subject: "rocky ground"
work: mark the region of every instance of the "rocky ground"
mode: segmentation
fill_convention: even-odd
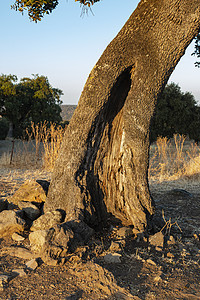
[[[14,235],[2,237],[0,241],[0,299],[96,299],[170,299],[200,299],[200,288],[199,284],[200,274],[199,270],[200,256],[200,190],[198,184],[185,181],[161,183],[150,182],[152,195],[156,202],[157,210],[155,217],[155,234],[151,237],[141,235],[129,228],[122,228],[110,226],[104,229],[103,233],[97,233],[88,245],[77,248],[75,253],[71,253],[66,259],[62,260],[55,266],[46,263],[31,252],[30,242],[26,231],[18,236]],[[49,179],[50,175],[44,172],[6,169],[2,169],[0,185],[0,199],[4,201],[13,195],[26,179]]]

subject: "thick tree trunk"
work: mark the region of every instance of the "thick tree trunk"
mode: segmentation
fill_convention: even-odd
[[[62,209],[66,211],[66,220],[81,219],[91,226],[96,226],[105,221],[107,217],[111,215],[126,225],[133,225],[140,230],[145,230],[154,212],[154,204],[149,191],[147,174],[148,168],[149,136],[150,123],[158,96],[163,89],[169,77],[185,50],[199,30],[200,24],[200,0],[154,0],[148,1],[142,0],[129,19],[119,33],[106,49],[90,74],[80,98],[78,106],[68,127],[56,166],[45,206],[46,211],[57,209]]]

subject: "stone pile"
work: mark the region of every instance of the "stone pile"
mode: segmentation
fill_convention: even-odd
[[[81,244],[87,240],[93,234],[93,230],[84,223],[78,220],[77,221],[65,222],[65,213],[59,210],[43,213],[43,206],[45,202],[49,184],[48,182],[40,180],[36,181],[32,181],[28,180],[23,184],[11,198],[0,203],[0,237],[11,236],[15,235],[15,239],[23,239],[23,237],[16,234],[19,233],[29,232],[30,247],[32,252],[45,259],[45,261],[53,259],[57,260],[66,256],[66,253],[71,249],[75,249],[77,241]]]
[[[28,180],[20,187],[14,195],[5,201],[0,201],[0,238],[12,237],[12,238],[18,245],[16,246],[4,248],[0,250],[0,255],[9,255],[26,260],[27,260],[24,268],[12,270],[11,274],[4,274],[0,275],[0,287],[3,288],[9,281],[17,276],[25,276],[28,270],[35,270],[41,261],[51,265],[64,264],[66,255],[71,250],[76,249],[77,240],[80,246],[93,234],[93,230],[84,223],[78,220],[77,221],[65,222],[65,214],[59,210],[48,212],[44,214],[43,210],[43,206],[45,202],[49,184],[48,182],[40,180],[36,181]],[[25,247],[23,243],[28,233],[29,246]]]
[[[63,264],[69,252],[73,252],[78,247],[82,246],[90,239],[93,234],[93,230],[80,220],[76,220],[65,222],[65,212],[58,210],[44,213],[43,208],[48,190],[49,183],[45,181],[26,181],[12,197],[5,201],[0,201],[0,239],[9,236],[17,243],[17,246],[4,248],[0,250],[1,256],[6,254],[23,259],[27,261],[24,268],[17,269],[13,269],[10,275],[4,274],[0,275],[0,287],[4,287],[11,279],[17,276],[25,276],[28,270],[35,270],[41,262],[51,265]],[[146,242],[150,247],[154,247],[156,251],[162,251],[167,243],[168,245],[176,243],[171,235],[167,240],[161,231],[150,237],[146,237],[136,229],[128,227],[123,227],[119,228],[112,228],[114,238],[111,238],[111,242],[110,246],[104,254],[104,261],[107,263],[121,263],[122,253],[122,249],[126,239],[131,237],[138,242]],[[29,241],[28,246],[24,246],[23,241],[27,235]]]

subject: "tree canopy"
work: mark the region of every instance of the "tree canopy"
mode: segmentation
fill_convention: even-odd
[[[57,0],[39,0],[35,1],[31,0],[16,0],[12,7],[13,8],[23,13],[26,9],[28,12],[28,14],[31,20],[36,21],[34,22],[40,21],[45,14],[49,14],[56,8],[59,3],[59,1]],[[95,3],[96,2],[101,1],[99,0],[75,0],[75,2],[79,2],[80,4],[84,6],[89,7]]]
[[[11,123],[12,121],[15,131],[15,135],[20,135],[25,128],[29,125],[31,121],[35,123],[47,121],[56,122],[62,121],[60,114],[61,110],[60,106],[61,102],[60,97],[62,93],[61,89],[53,88],[50,84],[47,77],[43,76],[36,75],[32,78],[23,78],[17,83],[17,76],[13,75],[4,75],[4,74],[0,76],[0,114],[6,117]]]
[[[182,92],[179,86],[174,83],[170,83],[172,84],[167,85],[164,90],[159,99],[155,110],[155,114],[152,120],[150,136],[151,141],[155,141],[159,135],[161,136],[170,138],[176,133],[187,135],[192,139],[194,139],[197,143],[200,139],[199,131],[198,129],[200,126],[200,108],[197,104],[194,97],[191,93],[187,92],[186,93]]]
[[[17,11],[24,13],[24,11],[27,11],[30,19],[35,22],[41,21],[44,16],[44,15],[52,13],[52,11],[56,8],[59,3],[59,0],[30,0],[15,0],[14,4],[11,7]],[[193,55],[196,55],[197,58],[200,58],[200,33],[196,36],[195,41],[195,47]],[[90,7],[97,2],[101,1],[99,0],[75,0],[75,2],[79,2],[84,8],[88,8]],[[195,66],[200,67],[200,62],[196,61]]]

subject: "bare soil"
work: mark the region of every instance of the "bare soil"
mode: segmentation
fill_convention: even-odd
[[[175,243],[166,247],[162,251],[158,251],[144,240],[132,236],[124,238],[120,241],[120,248],[118,252],[121,256],[121,263],[107,263],[104,259],[104,255],[111,252],[109,248],[111,242],[116,240],[112,230],[107,228],[104,232],[95,236],[91,247],[87,246],[80,249],[76,253],[72,253],[68,260],[62,265],[53,266],[45,265],[42,261],[35,271],[26,270],[26,276],[17,276],[8,282],[0,292],[0,299],[70,299],[139,299],[167,299],[171,300],[175,299],[194,300],[200,299],[200,287],[199,283],[200,275],[199,269],[200,257],[200,190],[198,182],[192,182],[188,180],[161,183],[149,181],[152,195],[155,200],[157,209],[155,216],[155,231],[160,231],[165,225],[164,232],[167,228],[169,234],[174,237]],[[40,170],[16,169],[3,167],[0,174],[0,199],[5,199],[14,193],[27,178],[43,179],[50,179],[51,174]],[[0,274],[12,274],[13,269],[25,268],[25,260],[5,254],[0,257]],[[9,237],[0,240],[0,249],[10,246],[22,246],[29,248],[28,238],[25,234],[26,238],[23,242],[15,242]]]

